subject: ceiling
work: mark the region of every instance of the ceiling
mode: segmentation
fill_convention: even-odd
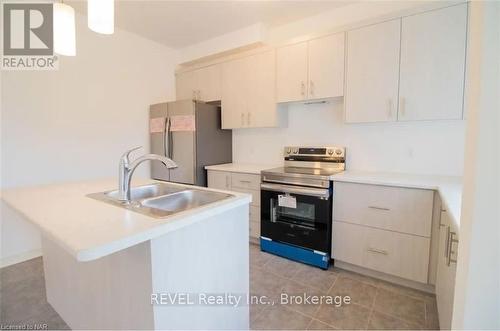
[[[178,49],[230,32],[261,22],[268,26],[278,26],[296,20],[317,14],[338,7],[347,5],[353,2],[349,0],[309,1],[205,1],[151,1],[147,0],[137,1],[117,0],[115,7],[115,22],[118,27],[138,34],[172,48]],[[86,14],[86,1],[68,1],[79,13]]]

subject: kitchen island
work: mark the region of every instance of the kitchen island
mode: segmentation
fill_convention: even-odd
[[[199,207],[177,213],[164,218],[155,218],[90,198],[88,194],[110,190],[117,186],[114,180],[70,183],[8,190],[2,192],[2,199],[41,230],[44,268],[47,296],[48,301],[72,329],[247,329],[249,325],[249,310],[245,300],[249,293],[248,224],[250,195],[233,193],[228,198]],[[223,304],[210,304],[201,299],[213,294],[230,294],[243,297],[239,305]],[[193,188],[189,186],[168,183],[179,188]]]

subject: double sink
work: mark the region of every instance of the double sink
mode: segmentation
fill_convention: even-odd
[[[233,196],[228,194],[193,188],[180,187],[176,185],[170,185],[167,183],[155,183],[131,188],[131,198],[129,202],[119,200],[119,194],[118,190],[109,191],[89,194],[88,197],[140,213],[150,217],[161,218],[223,200]]]

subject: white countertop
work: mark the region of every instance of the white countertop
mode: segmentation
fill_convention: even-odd
[[[394,173],[352,171],[348,170],[330,177],[332,181],[347,182],[404,187],[435,190],[439,192],[443,204],[443,208],[447,210],[459,228],[460,222],[462,195],[462,177],[443,176],[423,175],[418,175]]]
[[[43,235],[54,241],[80,261],[90,261],[113,253],[152,239],[203,220],[211,216],[222,212],[251,202],[251,195],[230,192],[234,197],[194,209],[178,213],[163,219],[149,217],[145,215],[87,197],[87,194],[116,189],[117,185],[116,179],[39,186],[30,188],[9,189],[2,191],[1,198],[9,205],[41,229]],[[154,182],[153,180],[142,180],[134,179],[134,186]],[[197,189],[208,190],[210,189],[196,187]],[[168,183],[183,187],[184,185]],[[225,192],[217,190],[210,191]]]
[[[261,175],[260,174],[262,170],[270,169],[283,166],[284,165],[274,165],[244,164],[228,163],[225,164],[205,166],[206,171],[207,170],[222,171],[231,172],[244,173]]]
[[[443,204],[443,208],[447,210],[459,228],[460,222],[462,195],[462,178],[453,176],[418,175],[398,173],[372,172],[348,170],[343,172],[330,176],[330,180],[334,181],[359,183],[402,187],[435,190],[439,192]],[[247,164],[228,163],[219,165],[206,166],[205,169],[209,170],[256,174],[259,174],[263,170],[284,166],[282,165],[269,165]]]

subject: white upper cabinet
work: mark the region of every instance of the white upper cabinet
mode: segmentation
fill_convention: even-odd
[[[187,71],[189,72],[180,73],[176,74],[176,100],[192,99],[196,99],[196,82],[195,71]]]
[[[177,100],[188,99],[199,100],[207,102],[221,100],[221,66],[217,64],[191,71],[180,73],[176,75],[176,96]]]
[[[221,101],[222,117],[222,129],[230,129],[243,127],[245,123],[245,114],[247,107],[246,89],[248,84],[247,73],[248,62],[246,58],[242,58],[222,63],[222,97]]]
[[[277,112],[277,108],[275,96],[275,50],[266,52],[223,63],[222,68],[222,128],[227,129],[261,127],[273,127],[278,125]]]
[[[400,34],[401,20],[397,19],[353,30],[347,33],[346,81],[345,102],[345,121],[350,123],[361,122],[395,121],[397,117],[399,73]]]
[[[319,99],[333,97],[343,96],[344,78],[344,49],[345,33],[339,33],[333,35],[313,40],[309,42],[309,55],[308,57],[309,71],[308,99]]]
[[[213,65],[196,70],[198,93],[198,100],[207,101],[205,102],[221,100],[221,66],[217,64],[218,65]]]
[[[276,92],[277,102],[289,102],[303,100],[307,99],[308,67],[308,43],[305,42],[276,49]]]
[[[463,101],[466,41],[467,3],[404,18],[402,20],[401,52],[399,120],[426,120],[449,119],[461,119],[463,114]]]
[[[311,41],[278,48],[276,59],[276,76],[277,102],[289,102],[313,99],[318,99],[343,96],[344,74],[344,33],[339,33],[325,37],[312,40]]]
[[[275,55],[275,51],[270,51],[249,57],[249,79],[250,87],[248,91],[248,105],[246,123],[246,127],[273,127],[278,125],[276,100],[275,91],[276,82]]]

